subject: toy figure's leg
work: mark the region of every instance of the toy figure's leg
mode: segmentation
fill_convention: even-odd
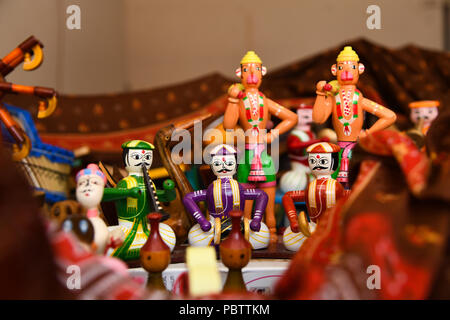
[[[356,143],[357,142],[338,142],[338,145],[343,149],[339,172],[337,179],[344,187],[345,189],[349,189],[349,181],[348,176],[349,172],[349,164],[351,156],[351,150],[355,147]]]
[[[270,242],[272,243],[276,243],[277,241],[277,232],[276,228],[275,211],[274,209],[275,205],[275,199],[276,187],[275,185],[271,186],[265,186],[261,185],[260,187],[263,191],[267,193],[268,197],[268,200],[265,215],[265,222],[268,227],[270,231]]]

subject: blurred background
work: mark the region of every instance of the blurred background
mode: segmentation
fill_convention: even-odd
[[[243,1],[236,0],[222,1],[200,0],[191,1],[171,0],[0,0],[0,26],[3,31],[0,46],[0,55],[6,54],[20,42],[33,34],[44,43],[45,62],[37,71],[27,74],[19,69],[7,78],[12,82],[53,87],[61,94],[93,94],[116,93],[159,87],[187,81],[216,71],[227,77],[232,77],[242,55],[248,50],[256,50],[270,71],[336,46],[344,41],[363,37],[380,45],[395,48],[410,44],[434,50],[449,50],[448,0],[384,0],[380,1],[352,0],[335,1],[331,0],[313,1],[286,0],[278,2],[253,0]],[[77,4],[81,10],[81,30],[69,30],[66,26],[66,21],[70,14],[66,13],[67,6]],[[377,4],[381,10],[381,30],[369,30],[366,25],[368,17],[367,6]]]

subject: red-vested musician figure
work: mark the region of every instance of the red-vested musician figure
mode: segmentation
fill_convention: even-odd
[[[331,177],[338,166],[338,161],[340,146],[326,142],[319,142],[309,146],[306,151],[308,154],[308,164],[315,178],[309,184],[305,190],[292,191],[288,192],[283,196],[282,201],[284,209],[289,219],[290,225],[286,230],[283,237],[284,244],[288,250],[295,251],[299,249],[303,242],[312,232],[321,215],[325,210],[334,206],[339,198],[343,197],[348,193],[340,183]],[[298,217],[294,202],[306,202],[306,204],[311,223],[308,222],[306,215],[302,210]]]

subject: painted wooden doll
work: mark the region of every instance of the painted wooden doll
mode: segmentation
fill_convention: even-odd
[[[317,222],[323,212],[329,208],[333,207],[338,199],[346,195],[347,193],[341,184],[330,176],[337,169],[340,146],[326,142],[322,142],[311,145],[307,149],[309,166],[315,178],[309,184],[305,190],[293,191],[287,192],[282,199],[283,206],[288,217],[290,225],[285,231],[283,237],[283,241],[287,249],[293,251],[297,251],[303,243],[303,242],[314,230]],[[301,212],[298,218],[294,202],[297,201],[305,201],[311,222],[309,222],[304,212]]]
[[[440,101],[427,100],[423,101],[417,101],[409,103],[409,108],[411,109],[410,114],[411,121],[417,126],[421,129],[423,135],[426,135],[430,126],[439,113],[438,109],[440,105]]]
[[[110,231],[105,223],[99,214],[98,207],[102,199],[106,182],[106,178],[96,164],[90,164],[84,169],[79,171],[76,176],[76,181],[77,185],[76,190],[76,197],[78,202],[87,210],[86,215],[94,227],[94,243],[96,247],[95,252],[99,254],[105,254],[108,248],[116,248],[123,243],[125,236],[122,230],[118,229],[112,230]]]
[[[258,187],[267,193],[268,199],[265,221],[270,230],[271,243],[277,242],[275,212],[276,173],[274,163],[272,159],[265,149],[267,144],[272,143],[277,137],[293,128],[297,122],[296,114],[266,97],[259,90],[263,75],[265,75],[267,70],[262,64],[261,60],[254,51],[249,51],[240,62],[240,66],[236,71],[236,75],[241,78],[241,83],[233,85],[228,89],[228,102],[224,116],[223,125],[225,130],[235,129],[238,122],[245,132],[245,161],[238,167],[237,179],[244,187],[252,189]],[[266,134],[267,122],[272,115],[282,120],[277,126]],[[245,207],[245,217],[250,218],[252,207],[252,202],[248,201]]]
[[[139,259],[139,250],[146,241],[150,231],[147,220],[147,214],[161,209],[160,201],[167,202],[172,201],[176,196],[174,188],[174,184],[172,180],[166,180],[163,186],[164,190],[157,190],[151,181],[155,202],[150,204],[143,175],[142,164],[149,170],[152,163],[154,146],[148,142],[140,140],[133,140],[127,142],[122,145],[125,168],[129,175],[123,179],[119,181],[115,188],[105,188],[102,201],[115,201],[119,222],[119,226],[124,232],[126,236],[123,245],[114,250],[111,254],[124,260],[132,260]],[[159,224],[161,234],[164,240],[171,250],[175,247],[176,239],[174,232],[167,224]]]
[[[337,58],[337,63],[332,65],[331,70],[332,74],[337,77],[337,82],[331,82],[321,81],[317,83],[316,88],[317,97],[313,109],[313,121],[319,124],[324,123],[331,114],[333,126],[338,138],[338,144],[342,150],[342,157],[337,180],[343,184],[345,188],[349,188],[348,179],[348,173],[349,161],[351,157],[351,152],[358,140],[372,133],[386,128],[394,123],[396,119],[395,113],[385,107],[378,104],[364,97],[356,86],[359,79],[359,75],[363,73],[365,68],[363,64],[359,62],[359,58],[357,54],[350,46],[346,46],[340,53]],[[379,118],[372,127],[366,130],[362,130],[365,111],[371,113]]]
[[[221,144],[216,146],[212,149],[210,154],[211,158],[210,165],[217,179],[204,190],[195,191],[188,194],[184,197],[183,202],[187,210],[194,218],[198,224],[194,225],[189,232],[188,239],[191,246],[202,246],[220,243],[221,234],[223,229],[232,227],[229,224],[225,227],[224,222],[229,220],[229,212],[233,210],[244,210],[245,200],[255,200],[254,215],[250,222],[244,221],[244,228],[248,228],[247,234],[252,245],[253,249],[267,248],[270,238],[268,227],[262,221],[268,198],[264,191],[257,189],[244,188],[240,183],[233,179],[236,169],[237,164],[236,157],[236,151],[232,146]],[[209,220],[204,216],[197,203],[201,201],[205,201],[210,215]]]

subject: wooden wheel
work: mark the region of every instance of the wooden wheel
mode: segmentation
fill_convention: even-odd
[[[31,149],[31,142],[29,138],[26,134],[23,134],[24,140],[25,140],[21,147],[17,144],[13,144],[12,151],[12,159],[15,161],[20,161],[26,157],[27,157]]]

